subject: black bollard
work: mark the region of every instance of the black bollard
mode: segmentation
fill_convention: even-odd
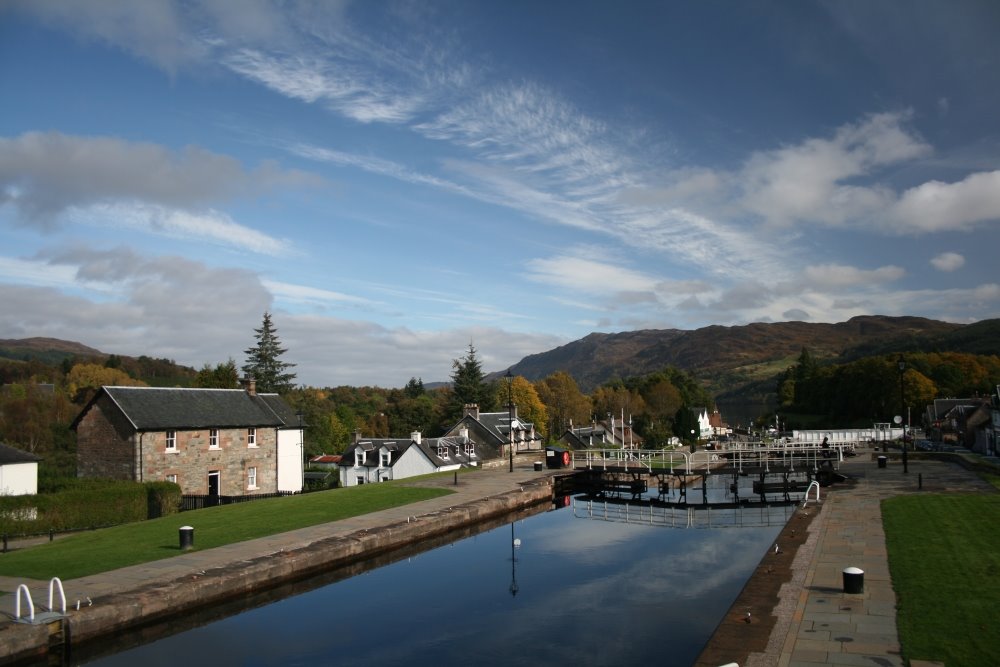
[[[918,490],[922,490],[922,473],[918,473]]]
[[[844,569],[842,573],[843,579],[843,592],[847,594],[863,594],[864,580],[864,571],[856,567],[849,567]]]
[[[6,533],[5,532],[2,536],[2,544],[3,542],[2,551],[3,553],[7,553],[8,549],[8,537]]]
[[[458,484],[457,473],[457,469],[454,473],[454,485],[456,485]]]
[[[54,533],[53,529],[50,529],[49,532],[49,540],[51,543],[54,539]]]
[[[903,472],[908,474],[908,463],[907,452],[908,450],[905,442],[902,449],[902,454]]]
[[[194,545],[194,528],[191,526],[182,526],[179,530],[179,545],[181,550],[185,551],[193,549]]]

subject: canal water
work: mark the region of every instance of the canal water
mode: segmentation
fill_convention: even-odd
[[[70,663],[100,666],[299,665],[432,665],[441,666],[536,665],[692,664],[794,509],[786,506],[707,512],[589,501],[581,497],[566,499],[561,507],[542,507],[537,514],[524,513],[479,534],[449,539],[430,551],[395,556],[396,560],[366,571],[362,566],[335,572],[208,612],[207,616],[177,620],[73,655]]]

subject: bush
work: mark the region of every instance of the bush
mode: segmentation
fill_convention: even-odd
[[[57,491],[33,496],[0,497],[0,533],[12,536],[42,534],[52,531],[59,532],[87,529],[140,521],[153,517],[177,513],[180,505],[180,486],[166,482],[141,483],[104,480],[80,480],[73,482],[67,481]]]
[[[151,519],[178,513],[181,507],[182,497],[180,485],[170,482],[160,481],[145,483],[148,503],[147,518]]]

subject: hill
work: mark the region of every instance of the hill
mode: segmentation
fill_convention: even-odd
[[[80,343],[45,337],[35,337],[23,339],[0,339],[0,358],[4,358],[19,361],[27,361],[34,359],[46,364],[57,365],[65,359],[77,358],[82,359],[106,359],[108,355]]]
[[[36,337],[24,339],[0,339],[0,361],[7,360],[16,364],[33,361],[54,367],[60,366],[63,362],[109,364],[126,372],[132,377],[143,381],[152,386],[189,386],[196,373],[195,369],[178,364],[168,359],[155,359],[144,355],[137,357],[122,356],[106,353],[76,342],[44,337]]]
[[[1000,354],[1000,320],[989,320],[970,325],[963,325],[915,317],[859,316],[844,322],[831,324],[798,322],[756,323],[740,326],[710,326],[694,330],[648,330],[610,334],[593,333],[579,340],[543,353],[529,356],[511,368],[513,372],[535,382],[561,369],[575,378],[582,391],[588,392],[609,380],[652,373],[669,365],[691,373],[715,396],[720,409],[727,418],[744,422],[773,408],[776,376],[794,363],[804,347],[819,363],[845,361],[862,356],[918,350],[959,351],[983,354]]]

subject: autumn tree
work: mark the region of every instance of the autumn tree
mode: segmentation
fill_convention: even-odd
[[[543,442],[547,439],[549,423],[547,408],[540,398],[535,386],[522,376],[513,376],[511,379],[510,394],[517,411],[517,415],[520,421],[532,423]],[[508,388],[506,380],[495,384],[493,400],[494,405],[504,408],[508,405]]]
[[[147,386],[146,383],[133,378],[123,371],[115,368],[110,368],[94,363],[81,363],[72,367],[66,378],[67,390],[77,403],[86,401],[98,389],[103,386]]]
[[[269,312],[264,312],[262,326],[255,329],[256,345],[245,350],[246,358],[242,371],[256,380],[256,390],[266,393],[287,393],[292,389],[296,375],[288,370],[296,365],[282,361],[281,357],[287,350],[280,343]]]
[[[581,392],[575,380],[567,373],[563,371],[558,371],[534,384],[537,394],[546,408],[548,415],[548,432],[552,438],[558,438],[572,424],[576,425],[587,424],[591,421],[591,400]]]

